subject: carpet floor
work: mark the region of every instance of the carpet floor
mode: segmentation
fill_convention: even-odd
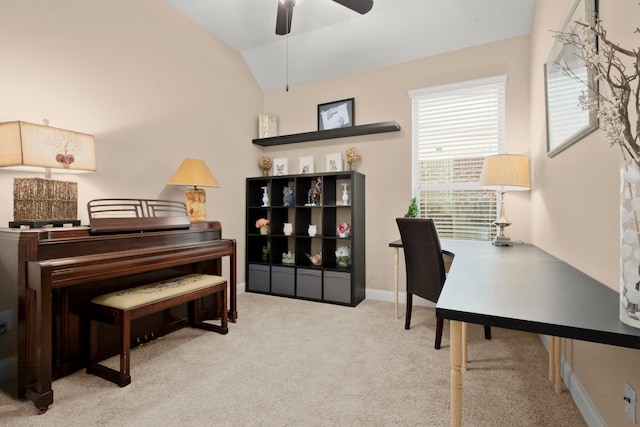
[[[414,306],[411,330],[404,330],[404,317],[394,318],[394,304],[368,299],[354,308],[248,293],[238,295],[239,322],[231,323],[228,335],[186,328],[133,349],[131,356],[132,384],[123,388],[81,371],[54,381],[54,402],[45,414],[39,416],[32,402],[16,400],[0,392],[0,425],[25,426],[311,426],[449,426],[449,335],[447,321],[440,351],[433,348],[436,321],[434,308]],[[586,426],[568,391],[557,395],[548,379],[547,352],[536,334],[493,328],[493,340],[484,340],[482,325],[469,325],[469,370],[463,375],[463,424],[469,426]],[[116,368],[117,357],[107,361]]]

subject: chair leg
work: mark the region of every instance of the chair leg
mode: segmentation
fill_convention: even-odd
[[[491,330],[490,326],[484,325],[484,329],[485,339],[490,340],[491,338]]]
[[[411,316],[412,310],[412,298],[413,294],[408,292],[407,291],[406,298],[406,312],[405,329],[408,330],[410,329]]]
[[[444,319],[442,318],[437,318],[437,324],[435,342],[435,349],[440,349],[441,347],[441,342],[443,331],[443,327]]]

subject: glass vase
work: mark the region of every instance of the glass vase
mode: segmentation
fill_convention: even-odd
[[[620,254],[621,258],[620,281],[620,321],[632,327],[640,328],[640,242],[638,237],[640,218],[640,168],[634,160],[624,163],[621,170],[620,207]]]
[[[348,267],[350,264],[350,257],[343,256],[345,257],[338,257],[337,260],[337,265],[340,267]]]

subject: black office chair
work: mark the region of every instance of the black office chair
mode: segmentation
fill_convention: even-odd
[[[437,303],[445,282],[449,264],[453,260],[454,254],[450,252],[442,250],[436,228],[433,220],[420,218],[396,218],[401,237],[405,258],[407,283],[406,298],[406,312],[405,329],[410,329],[413,294],[433,302]],[[443,327],[443,319],[438,317],[435,341],[435,349],[440,349]],[[485,339],[491,339],[490,327],[485,325]],[[445,268],[445,257],[447,261],[447,268]]]

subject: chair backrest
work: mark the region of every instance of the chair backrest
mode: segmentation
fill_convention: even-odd
[[[401,237],[405,258],[407,282],[407,291],[433,302],[437,302],[446,278],[445,267],[440,242],[434,222],[430,219],[418,218],[396,218]]]

